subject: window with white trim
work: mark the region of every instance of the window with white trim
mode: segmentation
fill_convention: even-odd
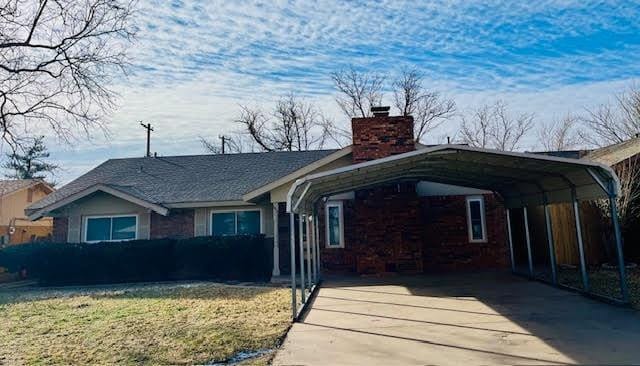
[[[467,219],[469,239],[470,242],[487,242],[485,208],[483,196],[470,196],[466,198],[467,215]]]
[[[213,211],[211,215],[211,235],[216,236],[240,235],[257,234],[261,233],[261,214],[260,210],[239,210],[235,211]]]
[[[326,246],[332,248],[344,248],[344,226],[343,203],[339,201],[337,202],[328,202],[325,207],[326,227]]]
[[[114,216],[89,216],[85,218],[85,223],[84,242],[90,242],[115,241],[136,240],[137,236],[138,219],[137,215],[116,215]]]

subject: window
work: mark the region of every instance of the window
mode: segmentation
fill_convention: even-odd
[[[212,235],[217,236],[236,235],[257,234],[261,233],[261,217],[260,210],[243,210],[241,211],[216,211],[212,212],[211,231]]]
[[[472,196],[467,198],[466,202],[467,204],[467,219],[469,235],[469,242],[484,242],[487,240],[486,235],[485,210],[484,205],[484,198],[481,196]]]
[[[338,248],[344,248],[344,227],[343,206],[342,202],[328,202],[326,205],[326,229],[327,247]]]
[[[85,221],[85,242],[115,241],[132,240],[137,239],[137,216],[133,215],[126,216],[111,216],[87,217]]]

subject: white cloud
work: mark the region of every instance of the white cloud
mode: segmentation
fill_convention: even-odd
[[[331,115],[341,116],[331,96],[330,72],[351,63],[372,70],[392,73],[405,64],[417,65],[425,71],[430,86],[454,98],[463,111],[486,101],[502,98],[516,110],[535,112],[540,121],[603,102],[640,73],[640,64],[634,61],[640,54],[640,26],[636,20],[640,15],[640,6],[631,2],[539,1],[520,2],[504,1],[437,1],[424,3],[409,1],[356,2],[346,1],[232,1],[199,2],[150,0],[141,2],[138,23],[141,30],[132,54],[134,65],[133,75],[116,88],[122,93],[119,110],[110,118],[111,139],[97,138],[89,142],[79,142],[72,147],[50,142],[55,158],[69,170],[63,176],[65,181],[110,157],[135,156],[144,154],[144,130],[137,124],[140,119],[154,124],[153,149],[164,155],[202,152],[197,136],[214,136],[236,129],[233,121],[238,103],[267,104],[280,95],[292,91],[307,95]],[[433,133],[437,137],[454,134],[457,123]]]

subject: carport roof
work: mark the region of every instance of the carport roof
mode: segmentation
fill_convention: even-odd
[[[596,162],[526,153],[508,152],[457,145],[440,145],[433,147],[414,151],[307,176],[297,180],[290,190],[288,195],[287,208],[290,212],[310,212],[314,202],[323,197],[366,187],[402,181],[417,181],[422,180],[494,191],[504,198],[506,206],[512,208],[547,203],[572,202],[572,190],[575,189],[576,198],[580,200],[588,200],[608,197],[610,192],[616,194],[619,185],[617,177],[611,168]]]

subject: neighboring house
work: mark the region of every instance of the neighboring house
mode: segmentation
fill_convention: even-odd
[[[43,181],[35,179],[27,179],[23,180],[0,180],[0,245],[17,244],[23,243],[50,236],[52,229],[52,222],[50,218],[46,218],[36,221],[31,221],[25,215],[25,208],[34,202],[40,200],[52,192],[53,188]]]
[[[409,159],[421,150],[440,157],[460,150],[471,158],[478,156],[522,161],[544,167],[547,163],[567,170],[577,187],[577,198],[586,199],[603,193],[589,175],[581,170],[594,168],[607,179],[613,179],[607,169],[566,159],[528,154],[514,154],[446,145],[440,147],[427,147],[414,142],[412,117],[391,117],[386,113],[377,113],[374,117],[352,119],[353,145],[341,149],[331,150],[133,158],[109,160],[27,208],[26,212],[33,221],[49,215],[54,219],[54,240],[61,242],[91,242],[170,237],[179,238],[198,236],[261,233],[274,238],[274,276],[290,271],[290,222],[285,203],[291,203],[290,188],[307,177],[325,174],[358,175],[360,167],[368,166],[366,162],[385,162],[393,155]],[[463,187],[483,185],[464,178],[464,172],[445,171],[446,178],[435,174],[403,175],[401,170],[389,173],[399,176],[395,182],[383,184],[371,177],[370,188],[365,182],[350,189],[332,191],[329,182],[325,192],[332,192],[317,199],[317,230],[311,233],[319,238],[322,268],[330,272],[364,273],[398,272],[412,273],[436,270],[503,268],[509,266],[505,205],[513,207],[527,200],[538,203],[541,199],[533,193],[526,197],[504,197],[487,190]],[[552,200],[568,200],[568,193],[564,191],[550,196]],[[306,236],[307,226],[295,224],[294,230]],[[434,178],[427,181],[425,175]]]

